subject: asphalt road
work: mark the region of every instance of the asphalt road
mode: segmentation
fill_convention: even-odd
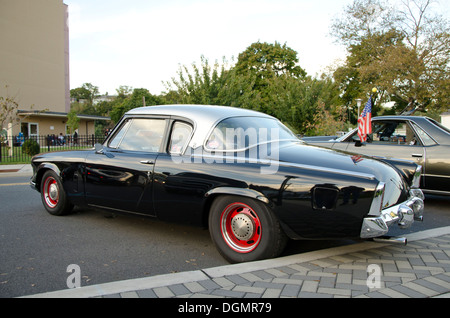
[[[67,288],[67,279],[71,273],[67,273],[67,267],[72,264],[78,265],[81,272],[81,286],[98,284],[115,281],[169,273],[203,269],[227,264],[214,247],[207,230],[188,226],[160,222],[152,219],[110,214],[100,211],[84,209],[76,209],[74,214],[62,217],[50,216],[43,207],[39,195],[28,186],[29,176],[23,175],[0,174],[0,297],[15,297],[63,289]],[[425,218],[423,223],[416,223],[409,229],[402,231],[395,229],[388,234],[395,235],[450,225],[450,198],[442,197],[433,197],[426,200]],[[289,255],[355,242],[350,240],[337,241],[295,241],[289,243],[284,255]]]

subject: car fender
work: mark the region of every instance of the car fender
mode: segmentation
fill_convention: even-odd
[[[416,173],[422,171],[422,167],[414,162],[413,161],[393,158],[373,157],[380,161],[384,162],[388,164],[398,171],[401,176],[402,176],[409,186],[419,186],[414,184]]]
[[[205,193],[205,197],[210,197],[213,195],[223,194],[228,195],[235,195],[247,197],[255,199],[263,202],[267,204],[269,203],[269,201],[267,197],[263,194],[255,190],[250,189],[246,188],[224,187],[220,187],[212,189]]]
[[[50,170],[54,171],[58,176],[61,176],[61,172],[57,165],[54,164],[49,162],[45,162],[43,163],[42,163],[36,168],[35,177],[34,181],[36,190],[40,191],[40,186],[42,178],[45,172],[45,171]]]

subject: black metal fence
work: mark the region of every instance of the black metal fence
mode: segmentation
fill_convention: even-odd
[[[64,150],[86,149],[91,148],[97,143],[103,143],[105,136],[87,135],[68,135],[64,136],[50,135],[44,136],[33,136],[26,138],[22,136],[10,136],[6,137],[0,136],[0,163],[8,163],[12,164],[17,163],[25,163],[30,162],[31,156],[23,152],[23,144],[26,140],[31,139],[37,142],[40,149],[40,153],[50,152]]]

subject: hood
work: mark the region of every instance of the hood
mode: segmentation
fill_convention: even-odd
[[[377,181],[385,183],[385,191],[383,207],[388,207],[397,204],[400,200],[404,200],[407,195],[407,187],[404,180],[397,170],[387,163],[368,157],[361,155],[348,153],[335,150],[297,143],[291,143],[279,146],[279,159],[286,164],[293,163],[327,169],[343,171],[349,171],[356,175],[360,174],[365,177],[372,175]]]

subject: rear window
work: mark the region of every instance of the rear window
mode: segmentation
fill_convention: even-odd
[[[223,150],[227,151],[232,150],[242,150],[259,144],[285,140],[299,140],[289,129],[276,119],[257,117],[233,117],[221,121],[214,129],[207,141],[205,147],[210,150]]]

